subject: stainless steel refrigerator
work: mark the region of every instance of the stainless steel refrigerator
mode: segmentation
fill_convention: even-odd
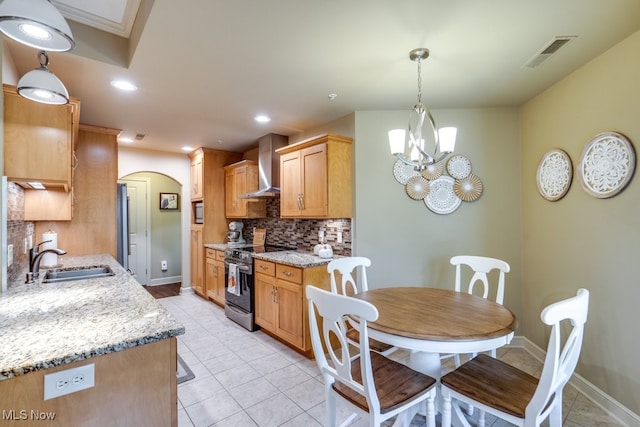
[[[127,270],[129,270],[129,257],[130,253],[129,236],[129,200],[127,194],[127,185],[119,182],[117,185],[117,261]]]

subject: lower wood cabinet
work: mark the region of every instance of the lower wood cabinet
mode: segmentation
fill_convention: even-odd
[[[208,299],[221,306],[224,306],[225,302],[225,280],[224,251],[222,251],[206,248],[205,277],[205,294]]]
[[[263,260],[255,260],[255,321],[261,328],[282,341],[305,353],[312,352],[308,320],[307,302],[304,292],[305,287],[311,285],[326,289],[330,289],[329,278],[325,265],[306,268],[295,267]]]
[[[190,244],[191,260],[191,286],[197,294],[204,297],[203,274],[204,253],[203,230],[203,225],[191,225],[191,240]]]

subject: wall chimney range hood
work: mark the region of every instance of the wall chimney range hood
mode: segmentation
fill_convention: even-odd
[[[238,196],[243,199],[254,199],[280,197],[280,157],[274,150],[288,145],[288,137],[276,134],[269,134],[262,137],[258,140],[258,160],[259,182],[259,187],[257,191],[251,192]]]

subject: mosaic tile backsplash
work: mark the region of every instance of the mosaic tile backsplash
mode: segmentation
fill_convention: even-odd
[[[244,226],[244,236],[248,243],[253,240],[253,228],[266,228],[267,232],[266,243],[270,245],[275,245],[293,247],[303,251],[313,251],[314,246],[319,243],[318,238],[319,231],[323,229],[325,233],[324,243],[330,244],[333,248],[333,252],[337,255],[350,256],[352,239],[351,226],[351,219],[333,219],[329,220],[309,219],[286,219],[280,218],[280,202],[278,198],[267,199],[267,218],[243,220]],[[338,243],[338,232],[342,232],[342,243]]]
[[[12,265],[8,267],[7,272],[8,283],[15,283],[25,278],[20,276],[28,269],[28,253],[24,255],[24,239],[34,235],[36,225],[32,222],[26,222],[23,220],[24,214],[24,190],[16,184],[9,182],[7,188],[7,215],[8,219],[7,226],[7,245],[13,245],[13,260]]]

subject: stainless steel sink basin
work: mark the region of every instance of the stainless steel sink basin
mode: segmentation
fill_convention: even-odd
[[[99,266],[84,267],[52,270],[48,270],[44,276],[43,283],[52,283],[66,281],[97,278],[106,277],[116,275],[108,265],[101,265]]]

